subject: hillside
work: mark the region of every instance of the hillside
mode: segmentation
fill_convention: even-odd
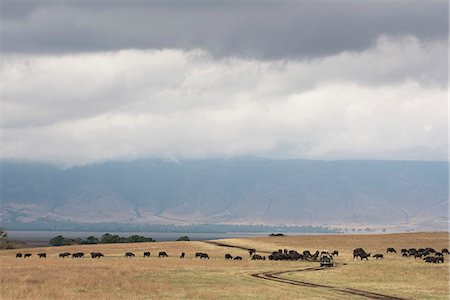
[[[1,165],[1,199],[0,216],[2,224],[23,223],[38,220],[47,220],[76,223],[120,222],[124,223],[167,224],[215,223],[234,224],[338,225],[405,226],[416,229],[448,229],[448,177],[447,162],[375,161],[335,161],[273,160],[245,158],[228,160],[204,160],[180,162],[145,160],[126,162],[109,162],[69,168],[60,168],[46,164],[3,161]]]

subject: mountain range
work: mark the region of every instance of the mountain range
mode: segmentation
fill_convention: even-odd
[[[348,226],[372,226],[381,228],[398,227],[420,230],[448,230],[448,163],[429,161],[343,161],[278,160],[251,158],[181,161],[150,160],[112,161],[68,168],[43,163],[8,161],[1,161],[1,178],[0,219],[2,226],[9,224],[24,224],[41,220],[70,223],[90,223],[115,222],[127,224],[190,224],[194,223],[233,224]]]

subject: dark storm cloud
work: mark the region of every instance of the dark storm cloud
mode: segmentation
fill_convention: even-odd
[[[352,1],[323,1],[263,2],[224,1],[219,3],[211,1],[155,2],[133,1],[129,2],[113,1],[46,1],[40,2],[2,1],[2,22],[1,27],[2,51],[8,53],[65,53],[103,51],[134,48],[141,49],[179,48],[186,49],[202,48],[219,57],[234,56],[265,58],[271,59],[317,57],[348,51],[361,51],[372,46],[380,35],[401,36],[412,35],[423,41],[446,39],[448,31],[448,1]]]

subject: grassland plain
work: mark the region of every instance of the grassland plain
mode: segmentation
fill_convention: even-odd
[[[328,288],[307,287],[260,279],[250,276],[255,273],[297,270],[318,266],[318,263],[300,261],[296,262],[276,261],[251,261],[247,251],[237,248],[220,246],[204,242],[168,242],[125,244],[87,245],[6,250],[0,251],[0,299],[213,299],[365,299],[361,296],[347,294]],[[246,238],[215,240],[219,243],[246,248],[255,248],[263,254],[281,248],[294,249],[298,251],[308,250],[339,250],[339,255],[335,260],[338,267],[312,272],[291,272],[278,275],[287,279],[322,284],[328,286],[350,288],[409,299],[449,299],[449,258],[447,254],[445,264],[428,264],[413,258],[404,258],[397,254],[386,254],[386,247],[403,248],[420,247],[449,248],[449,232],[375,235],[326,235]],[[57,254],[64,252],[87,252],[98,251],[105,254],[105,258],[60,259]],[[373,254],[382,253],[386,259],[363,261],[352,259],[352,249],[362,247]],[[244,261],[225,261],[224,253],[242,256]],[[34,253],[30,259],[15,259],[15,252]],[[207,252],[211,260],[194,259],[195,252]],[[167,251],[169,258],[157,258],[158,251]],[[136,258],[124,258],[124,252],[131,251],[136,254]],[[48,259],[40,259],[35,256],[40,252],[47,252]],[[151,251],[151,258],[142,258],[143,251]],[[187,257],[183,259],[178,258],[181,252],[185,252]]]

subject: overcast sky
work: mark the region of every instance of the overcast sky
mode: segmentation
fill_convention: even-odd
[[[257,2],[231,1],[11,1],[1,0],[1,158],[6,159],[35,160],[70,165],[109,160],[153,157],[177,160],[245,156],[314,159],[378,159],[447,160],[448,96],[448,5],[447,1],[362,1],[358,0]]]

